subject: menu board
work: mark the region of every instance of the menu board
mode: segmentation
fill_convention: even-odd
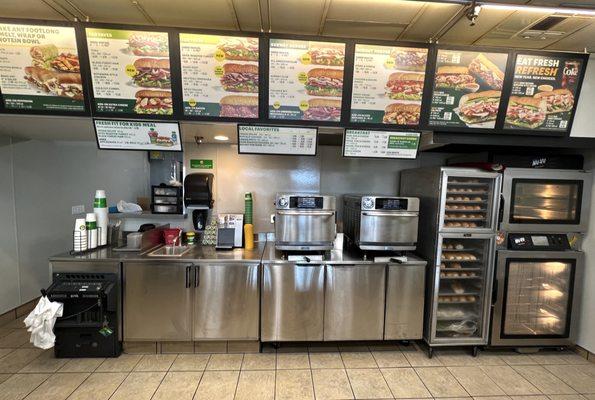
[[[1,23],[0,28],[0,86],[4,107],[8,110],[21,110],[75,112],[85,112],[83,89],[75,31],[73,27],[41,25],[22,25]]]
[[[159,122],[94,119],[95,130],[99,149],[141,150],[182,151],[181,139],[178,122]]]
[[[110,29],[86,28],[86,34],[96,112],[130,114],[155,115],[171,115],[173,111],[172,100],[168,34],[164,32],[152,32]]]
[[[480,128],[491,129],[495,127],[502,91],[508,56],[508,53],[498,53],[439,49],[437,53],[436,68],[434,80],[430,114],[428,124],[435,127]]]
[[[317,128],[313,127],[299,127],[259,126],[238,124],[238,153],[253,154],[269,154],[292,155],[316,155],[317,143]]]
[[[504,129],[519,130],[550,131],[566,131],[575,109],[575,98],[584,67],[583,58],[567,55],[538,55],[518,54],[515,61],[515,65],[512,90],[507,109]]]
[[[269,119],[320,121],[328,121],[339,122],[341,117],[341,103],[343,88],[343,78],[345,55],[345,43],[303,41],[271,38],[269,52]]]
[[[344,134],[343,153],[343,157],[380,158],[403,159],[416,159],[421,134],[418,132],[404,132],[350,129],[346,129]]]
[[[259,42],[258,38],[179,33],[183,96],[183,111],[186,116],[208,116],[238,118],[258,118],[259,92]]]
[[[356,44],[355,50],[353,84],[350,121],[356,123],[369,123],[405,125],[418,125],[419,121],[428,53],[428,49],[422,48],[395,47],[374,45]]]

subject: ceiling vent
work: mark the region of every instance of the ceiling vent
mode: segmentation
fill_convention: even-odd
[[[529,30],[534,31],[547,31],[551,29],[555,26],[567,19],[569,17],[559,16],[548,16],[529,27]]]

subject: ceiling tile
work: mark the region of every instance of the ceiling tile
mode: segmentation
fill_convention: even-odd
[[[266,8],[266,0],[233,0],[238,18],[241,31],[259,32],[263,29],[268,29],[265,23],[266,19]],[[259,15],[259,2],[263,14],[262,18],[263,18],[262,22],[263,26],[261,26],[261,18]]]
[[[303,34],[317,34],[321,18],[323,13],[325,0],[272,0],[270,3],[270,10],[272,22],[271,32]]]
[[[445,44],[450,44],[471,45],[475,41],[495,28],[509,17],[515,13],[514,11],[483,9],[476,21],[476,26],[470,26],[470,21],[465,17],[463,17],[440,38],[439,42]]]
[[[392,40],[396,39],[400,32],[402,32],[405,26],[397,26],[385,24],[357,24],[341,21],[335,21],[327,20],[324,26],[323,36],[334,36],[351,38],[355,37],[365,39]]]
[[[90,18],[91,22],[127,23],[128,24],[150,24],[129,0],[69,0],[80,8]]]
[[[449,21],[449,19],[457,13],[462,7],[461,5],[447,4],[428,4],[421,15],[417,19],[406,31],[399,40],[405,40],[426,42],[437,33],[440,28]]]
[[[582,51],[586,48],[588,52],[595,52],[595,22],[592,22],[590,25],[566,37],[547,48],[552,50],[575,51]]]
[[[26,18],[56,20],[64,20],[65,18],[46,4],[39,0],[0,0],[1,5],[0,10],[0,17],[13,18]]]
[[[332,0],[326,17],[330,20],[357,21],[367,21],[381,23],[408,24],[416,14],[423,6],[422,2],[395,0],[369,0],[365,1],[359,0]]]
[[[235,30],[236,28],[234,15],[228,1],[222,0],[213,1],[167,0],[138,0],[144,8],[155,21],[157,25],[194,27],[198,28],[213,29],[226,29]]]

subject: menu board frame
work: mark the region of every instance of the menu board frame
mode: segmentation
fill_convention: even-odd
[[[83,44],[83,49],[84,55],[88,68],[87,72],[88,76],[88,86],[93,98],[89,100],[92,115],[98,117],[108,119],[131,119],[154,120],[183,120],[179,107],[181,100],[181,81],[180,70],[178,62],[179,58],[179,44],[177,40],[178,29],[170,27],[101,23],[84,23],[81,25]],[[162,115],[107,112],[97,111],[94,98],[95,98],[90,64],[90,60],[87,43],[86,30],[88,28],[138,31],[168,33],[169,54],[173,111],[172,115]]]
[[[236,129],[237,134],[237,138],[238,154],[251,155],[264,155],[285,156],[292,157],[290,156],[310,157],[314,157],[318,155],[318,146],[320,137],[319,132],[318,126],[289,124],[278,124],[256,123],[238,123]],[[299,128],[316,129],[316,139],[314,147],[314,154],[296,154],[274,153],[245,152],[241,151],[240,142],[240,128],[243,126],[269,127],[288,128]]]
[[[419,149],[421,145],[422,133],[419,129],[417,130],[411,130],[401,129],[397,130],[391,129],[386,129],[386,124],[384,125],[385,129],[374,128],[352,127],[345,128],[343,133],[342,144],[342,157],[347,158],[361,159],[380,160],[416,160],[419,155]],[[359,131],[366,130],[384,132],[397,134],[402,133],[418,133],[419,135],[417,144],[416,153],[414,158],[392,157],[378,157],[356,156],[345,156],[345,147],[346,135],[348,130]]]
[[[88,68],[84,32],[80,23],[65,21],[41,20],[30,19],[8,18],[0,17],[0,23],[6,24],[46,26],[69,27],[74,29],[80,68],[80,72],[83,88],[83,101],[84,111],[41,110],[12,109],[4,107],[4,101],[0,92],[0,113],[5,114],[51,115],[52,116],[79,116],[86,117],[91,116],[91,103],[92,93],[90,90],[88,79],[90,72]]]
[[[105,118],[102,117],[98,118],[93,118],[93,125],[97,146],[99,150],[122,151],[152,151],[175,152],[183,152],[184,150],[181,126],[179,121],[161,120],[132,119],[126,118],[127,119],[119,118]],[[118,149],[110,148],[102,148],[99,142],[96,123],[97,120],[112,121],[146,122],[163,123],[177,124],[180,138],[180,150],[154,149],[128,149],[122,148]]]
[[[570,135],[576,112],[589,59],[589,54],[581,53],[550,51],[536,50],[522,50],[516,49],[510,51],[511,55],[509,56],[510,70],[506,74],[511,76],[508,82],[505,81],[505,85],[503,91],[503,96],[500,107],[504,109],[499,111],[496,127],[493,133],[516,136],[564,137],[570,137]],[[505,119],[509,101],[512,92],[514,77],[514,71],[518,54],[537,56],[549,56],[556,55],[556,56],[573,58],[582,60],[582,70],[578,78],[576,89],[576,93],[574,96],[574,106],[570,114],[570,118],[566,130],[555,131],[522,129],[504,129]]]

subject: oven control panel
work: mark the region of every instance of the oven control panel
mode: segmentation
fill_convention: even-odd
[[[508,234],[508,245],[509,249],[514,250],[545,251],[543,250],[554,251],[562,251],[571,249],[570,243],[566,234],[515,234]]]

